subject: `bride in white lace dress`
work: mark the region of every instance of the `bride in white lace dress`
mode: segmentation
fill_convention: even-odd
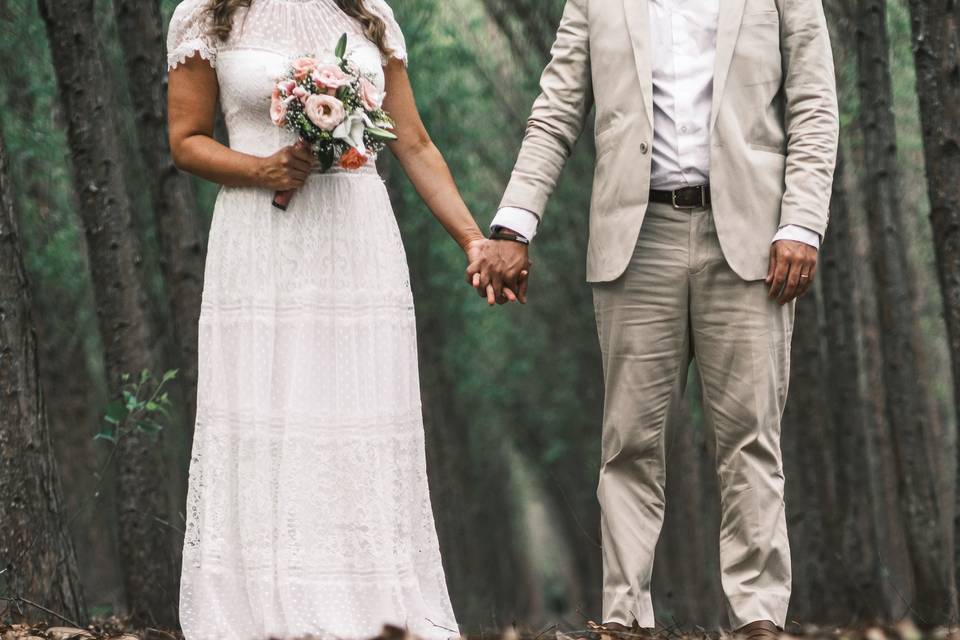
[[[470,257],[495,266],[496,243],[485,241],[418,117],[407,77],[405,41],[385,0],[185,0],[176,8],[168,34],[170,143],[178,167],[222,185],[210,232],[200,325],[198,410],[191,463],[179,614],[186,640],[246,640],[314,634],[350,638],[372,637],[388,622],[427,638],[458,636],[442,567],[427,484],[418,376],[414,311],[404,251],[387,192],[371,160],[361,171],[319,173],[288,131],[271,124],[271,88],[296,56],[331,52],[342,33],[349,34],[348,54],[387,94],[385,108],[396,118],[399,140],[390,146],[428,206]],[[229,149],[212,138],[218,99],[229,131]],[[299,188],[286,212],[270,206],[274,190]]]

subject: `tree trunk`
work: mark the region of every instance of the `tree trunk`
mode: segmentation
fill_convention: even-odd
[[[943,299],[953,373],[954,401],[960,416],[960,4],[955,0],[910,0],[916,72],[933,234]],[[954,517],[955,555],[954,566],[960,566],[960,483],[958,485]]]
[[[873,265],[877,283],[886,407],[896,453],[901,511],[910,553],[915,587],[914,610],[921,623],[934,624],[951,619],[956,613],[953,554],[937,499],[937,473],[927,452],[930,425],[922,395],[917,385],[923,383],[917,362],[919,347],[915,342],[914,319],[908,304],[910,285],[904,239],[890,73],[885,0],[858,0],[857,45],[859,80],[866,171],[864,187],[873,251]]]
[[[873,520],[873,475],[870,470],[877,468],[868,434],[867,412],[861,387],[862,361],[858,349],[857,289],[854,265],[855,251],[852,241],[849,205],[844,184],[845,172],[844,151],[838,153],[831,203],[830,229],[820,253],[821,262],[820,283],[823,298],[826,398],[836,451],[837,518],[841,524],[841,539],[837,551],[848,591],[846,601],[851,619],[843,622],[863,622],[889,618],[892,612],[886,607],[877,540],[878,523]]]
[[[163,258],[161,262],[165,278],[166,291],[174,327],[174,334],[180,353],[180,385],[183,390],[188,423],[192,432],[196,409],[197,358],[198,327],[201,301],[204,254],[191,178],[174,167],[168,141],[166,115],[166,61],[162,19],[158,0],[113,0],[119,35],[130,84],[140,151],[152,180],[151,193]]]
[[[87,614],[78,579],[76,554],[64,522],[61,487],[51,444],[45,406],[38,375],[38,348],[31,316],[31,303],[11,191],[4,140],[0,137],[0,397],[3,409],[0,413],[0,520],[0,564],[7,569],[3,576],[7,591],[12,597],[24,598],[81,623],[86,622]],[[33,611],[36,620],[47,616],[38,611]]]
[[[38,0],[51,48],[58,84],[60,100],[68,125],[68,137],[81,219],[85,230],[100,331],[111,390],[120,390],[123,373],[137,375],[144,369],[156,372],[155,337],[149,324],[140,254],[123,179],[116,123],[109,98],[111,91],[99,48],[93,0],[66,3],[52,0]],[[172,626],[176,623],[177,588],[168,515],[169,511],[160,443],[152,444],[142,435],[135,432],[119,440],[117,480],[120,552],[129,612],[136,621]]]
[[[783,443],[787,493],[787,505],[794,570],[794,596],[791,608],[791,618],[817,623],[835,623],[844,620],[846,609],[843,575],[834,556],[841,534],[839,529],[834,474],[837,455],[829,437],[832,427],[831,416],[825,401],[824,367],[820,338],[819,304],[814,290],[809,295],[798,301],[792,350],[793,369],[790,394],[783,420]]]

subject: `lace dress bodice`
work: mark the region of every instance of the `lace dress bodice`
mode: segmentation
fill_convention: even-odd
[[[347,54],[369,77],[380,90],[384,89],[384,66],[389,61],[364,34],[360,23],[343,12],[333,0],[254,0],[249,7],[239,9],[234,16],[232,33],[227,41],[221,41],[212,34],[208,6],[211,0],[184,0],[175,10],[168,33],[168,65],[172,70],[196,53],[216,69],[220,90],[220,103],[228,130],[231,148],[241,152],[259,155],[268,154],[294,142],[295,134],[272,124],[269,114],[271,92],[277,80],[287,71],[292,60],[303,55],[319,55],[332,52],[343,33],[349,34]],[[366,0],[367,7],[383,19],[387,28],[386,42],[391,56],[406,62],[407,54],[403,36],[390,7],[382,0]]]

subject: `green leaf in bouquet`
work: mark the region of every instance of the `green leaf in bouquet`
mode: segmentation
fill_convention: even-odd
[[[318,149],[317,158],[321,166],[322,171],[326,172],[332,167],[335,159],[334,149],[329,145],[323,145]]]
[[[396,135],[390,131],[377,127],[368,127],[367,132],[373,139],[388,141],[397,139]]]
[[[335,50],[335,54],[337,58],[343,60],[346,53],[348,38],[347,33],[344,33],[339,40]]]

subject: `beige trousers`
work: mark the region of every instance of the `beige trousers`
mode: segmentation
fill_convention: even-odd
[[[616,281],[593,285],[606,388],[599,487],[604,566],[603,621],[630,625],[635,620],[643,627],[655,627],[650,588],[654,553],[664,516],[666,480],[664,430],[679,393],[683,393],[691,357],[696,360],[702,382],[705,418],[715,437],[722,510],[720,545],[722,581],[733,629],[760,619],[785,624],[791,586],[791,567],[784,508],[784,483],[780,446],[780,421],[787,395],[794,303],[782,306],[769,299],[764,281],[744,281],[730,269],[722,254],[710,209],[678,210],[669,205],[650,204],[628,271]]]

